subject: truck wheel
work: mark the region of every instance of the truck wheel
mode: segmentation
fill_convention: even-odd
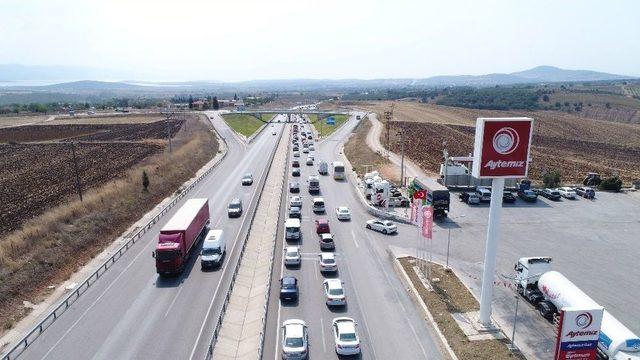
[[[367,229],[371,229],[371,225],[367,224],[366,227]]]
[[[539,314],[548,320],[551,320],[555,311],[555,306],[553,306],[553,304],[548,301],[541,301],[538,306]]]

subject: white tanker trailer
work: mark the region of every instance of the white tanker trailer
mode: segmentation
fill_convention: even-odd
[[[516,274],[516,284],[519,293],[532,304],[536,306],[541,315],[550,320],[562,307],[600,307],[597,303],[559,272],[551,270],[551,257],[530,257],[519,259],[515,266]],[[600,356],[605,359],[618,360],[640,360],[640,338],[605,310],[603,317],[599,338],[598,348]]]

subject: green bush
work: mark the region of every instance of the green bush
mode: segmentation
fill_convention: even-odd
[[[601,190],[614,191],[619,192],[622,187],[622,181],[619,177],[615,176],[614,176],[607,178],[602,180],[602,181],[599,186],[600,191]]]
[[[557,170],[551,170],[544,174],[543,179],[544,186],[547,188],[555,188],[559,186],[561,182],[561,175],[559,171]]]

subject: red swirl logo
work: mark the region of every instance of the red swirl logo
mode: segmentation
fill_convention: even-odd
[[[504,127],[499,130],[494,134],[493,141],[493,146],[495,151],[500,154],[505,155],[509,154],[516,150],[519,144],[519,136],[516,130],[510,127]]]
[[[592,324],[593,318],[591,314],[587,312],[585,312],[580,314],[575,318],[575,322],[578,327],[582,329],[586,329],[587,328]]]

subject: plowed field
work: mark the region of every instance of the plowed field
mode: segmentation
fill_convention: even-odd
[[[640,125],[597,120],[556,111],[500,111],[468,109],[398,101],[394,105],[394,117],[393,128],[404,127],[409,131],[408,142],[405,149],[409,157],[428,171],[439,171],[439,165],[442,161],[443,140],[451,156],[465,156],[472,152],[473,148],[474,125],[477,117],[504,117],[525,116],[535,118],[532,162],[530,170],[530,177],[535,180],[540,180],[543,173],[553,168],[561,172],[563,181],[569,183],[581,181],[587,171],[595,171],[607,176],[618,173],[627,185],[630,181],[640,179]],[[378,118],[382,119],[383,112],[390,109],[391,102],[364,102],[359,106],[370,109],[379,114]],[[400,151],[400,139],[394,134],[398,132],[392,129],[390,135],[392,142],[391,147],[394,152]],[[385,144],[386,131],[383,131],[381,143]]]

